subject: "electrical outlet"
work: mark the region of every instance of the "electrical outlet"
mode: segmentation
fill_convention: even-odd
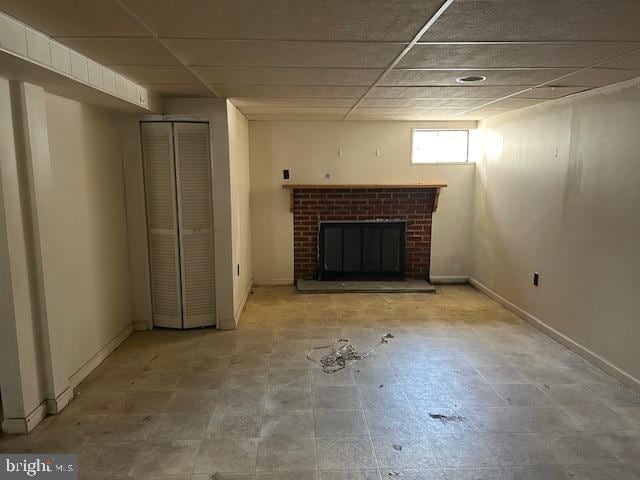
[[[284,169],[283,172],[283,179],[285,180],[289,180],[290,176],[289,171],[288,169]]]
[[[534,286],[538,286],[539,284],[539,274],[538,272],[534,272],[533,279],[533,284]]]

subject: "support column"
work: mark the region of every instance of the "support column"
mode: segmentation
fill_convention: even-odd
[[[35,297],[32,283],[29,214],[26,202],[28,190],[23,167],[20,162],[20,145],[16,145],[16,123],[14,117],[18,108],[12,100],[16,98],[17,85],[11,85],[8,80],[0,78],[0,383],[4,417],[1,430],[8,433],[26,433],[33,429],[46,414],[46,396],[45,375],[41,368],[42,361],[39,326],[35,305]]]
[[[45,96],[44,90],[38,86],[22,83],[19,91],[22,128],[24,135],[24,155],[29,191],[30,217],[33,235],[34,273],[36,288],[36,304],[42,344],[43,367],[46,374],[46,397],[48,414],[56,414],[67,405],[74,395],[65,369],[63,343],[64,328],[55,314],[51,303],[56,287],[50,263],[56,255],[55,246],[56,229],[52,207],[54,203],[52,174],[48,135]]]

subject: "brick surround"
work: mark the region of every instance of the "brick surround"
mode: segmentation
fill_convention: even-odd
[[[350,221],[384,219],[395,219],[406,220],[405,271],[405,278],[414,278],[429,279],[432,213],[437,205],[437,188],[396,188],[392,187],[356,188],[291,188],[292,208],[294,216],[294,279],[314,278],[318,270],[317,233],[319,221]]]

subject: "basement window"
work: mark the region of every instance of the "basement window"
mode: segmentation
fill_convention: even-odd
[[[416,165],[423,164],[446,163],[467,163],[469,160],[469,130],[444,130],[422,129],[412,129],[412,146],[411,163]]]

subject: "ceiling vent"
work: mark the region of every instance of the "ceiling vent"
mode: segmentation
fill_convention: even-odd
[[[468,83],[481,82],[486,80],[486,76],[467,76],[465,77],[461,77],[456,79],[456,82],[461,83]]]

